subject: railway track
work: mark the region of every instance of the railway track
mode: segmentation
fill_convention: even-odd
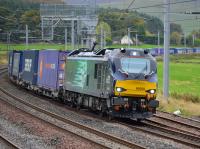
[[[182,132],[177,130],[175,130],[169,127],[166,127],[166,128],[159,125],[148,123],[146,121],[142,122],[140,122],[140,126],[134,125],[132,124],[135,123],[136,125],[136,122],[132,120],[130,122],[129,120],[125,122],[121,121],[117,123],[119,123],[128,127],[134,130],[137,130],[146,133],[154,135],[158,137],[160,137],[166,139],[172,140],[178,143],[180,143],[187,146],[194,148],[200,148],[200,137],[190,133],[188,135],[186,132]]]
[[[176,124],[184,125],[185,126],[195,129],[200,130],[200,126],[192,125],[185,122],[180,121],[176,120],[166,117],[158,115],[154,115],[154,117],[155,117],[161,120],[161,121],[164,120],[172,122]]]
[[[195,124],[200,125],[200,120],[192,118],[185,117],[180,115],[176,115],[171,113],[161,111],[157,111],[157,114],[155,115],[164,115],[162,114],[166,115],[166,117],[176,118],[180,118],[180,119],[192,122],[197,123]]]
[[[1,67],[0,70],[0,75],[1,75],[7,72],[7,67]]]
[[[200,148],[200,137],[199,135],[195,135],[191,132],[189,131],[184,131],[177,128],[166,125],[165,124],[150,120],[146,120],[146,121],[142,123],[144,127],[133,126],[133,125],[125,123],[120,123],[122,124],[134,129],[134,130],[138,130],[147,133],[152,134],[156,136],[175,141],[176,142],[195,148]],[[139,145],[134,144],[125,140],[115,137],[112,136],[103,132],[101,132],[98,130],[91,130],[91,128],[87,126],[85,126],[64,118],[60,116],[45,110],[41,109],[40,108],[25,102],[23,99],[18,98],[11,94],[0,88],[1,91],[5,93],[5,94],[22,103],[25,105],[30,107],[38,111],[46,114],[54,118],[64,122],[75,126],[79,128],[87,131],[110,140],[117,143],[122,144],[128,147],[133,148],[146,148]],[[200,129],[198,126],[194,126],[180,121],[176,121],[172,119],[160,116],[159,115],[155,115],[156,118],[159,118],[163,120],[169,121],[180,124],[197,129]],[[101,147],[105,148],[105,145]],[[156,129],[158,131],[153,131]]]
[[[155,129],[155,128],[161,132],[162,132],[175,136],[179,137],[176,140],[180,138],[182,138],[182,141],[187,144],[190,145],[194,145],[194,147],[197,146],[195,147],[200,147],[200,136],[193,133],[189,131],[183,130],[181,130],[177,128],[171,127],[167,125],[164,125],[154,121],[145,120],[143,123],[148,127],[154,129]],[[175,141],[174,138],[173,140]],[[188,142],[189,140],[189,144]]]
[[[0,134],[0,141],[1,141],[6,144],[9,148],[14,149],[20,149],[17,145],[7,139],[7,138]]]
[[[149,125],[163,128],[173,130],[175,132],[177,132],[181,134],[181,135],[185,135],[189,137],[187,138],[197,138],[195,139],[200,140],[200,135],[196,134],[195,134],[192,132],[187,130],[181,129],[177,127],[172,126],[162,123],[159,122],[155,120],[147,119],[143,121],[145,124]]]
[[[8,92],[2,88],[0,88],[0,91],[4,93],[7,96],[13,99],[14,99],[24,105],[30,108],[47,115],[55,119],[63,122],[67,124],[69,124],[78,128],[79,129],[84,130],[92,134],[94,134],[98,136],[106,139],[114,143],[119,144],[126,147],[131,148],[133,148],[144,149],[145,147],[123,139],[109,134],[93,128],[81,124],[65,118],[61,116],[51,112],[43,109],[27,102],[22,99],[15,96]],[[100,144],[102,148],[109,148],[103,145],[98,143],[99,146]],[[55,125],[57,128],[58,126],[54,124],[53,124],[52,123],[50,124]],[[88,139],[88,141],[93,141],[89,139]],[[47,121],[47,123],[50,123],[50,122]],[[66,131],[66,129],[62,130],[65,131]],[[21,109],[19,110],[23,110],[23,111],[25,110]],[[60,127],[58,128],[62,129],[64,128],[60,128]],[[96,143],[98,142],[94,142],[92,143]],[[78,136],[81,137],[83,136]],[[11,104],[10,102],[9,104]]]

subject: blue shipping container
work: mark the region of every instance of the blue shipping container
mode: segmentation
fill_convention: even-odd
[[[63,51],[53,50],[43,50],[39,51],[38,72],[38,75],[37,80],[38,86],[45,89],[53,91],[57,90],[61,87],[63,86],[64,76],[64,69],[67,52]]]
[[[39,51],[37,50],[25,50],[24,52],[23,50],[22,66],[22,71],[23,69],[21,76],[21,78],[23,81],[24,82],[31,85],[36,85],[37,83],[37,77],[38,65],[38,61]]]

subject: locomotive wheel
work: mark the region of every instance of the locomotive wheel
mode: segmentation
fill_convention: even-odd
[[[108,114],[108,120],[110,121],[114,119],[114,117],[110,114]]]
[[[104,117],[107,112],[107,108],[105,100],[104,102],[103,100],[100,104],[100,108],[99,115],[100,117]]]
[[[76,101],[76,109],[79,111],[81,108],[82,98],[83,97],[79,96]]]
[[[110,121],[114,119],[114,118],[111,111],[109,111],[107,115],[108,115],[108,120]]]
[[[99,117],[103,118],[104,117],[106,112],[105,111],[105,110],[101,108],[101,110],[99,112]]]
[[[137,122],[139,123],[144,119],[139,118],[137,118]]]
[[[76,110],[78,111],[82,108],[81,107],[78,103],[76,106]]]

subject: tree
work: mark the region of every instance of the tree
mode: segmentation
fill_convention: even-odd
[[[101,36],[101,28],[103,30],[106,35],[106,42],[108,43],[109,42],[110,43],[112,39],[111,33],[111,29],[110,25],[105,22],[103,22],[103,21],[99,23],[96,29],[96,31],[97,35]]]
[[[198,39],[196,39],[195,42],[195,46],[200,46],[200,38]]]
[[[135,26],[135,31],[136,29],[137,34],[141,35],[145,35],[146,32],[145,31],[144,19],[140,18],[135,18],[133,21],[133,26]]]
[[[40,22],[40,18],[39,11],[37,10],[28,10],[30,11],[25,11],[24,14],[22,14],[20,21],[23,26],[25,26],[26,24],[30,27],[28,28],[33,30],[39,27]]]
[[[183,32],[181,25],[173,23],[171,23],[170,26],[170,33],[172,34],[174,32],[178,32],[180,34],[184,33]]]
[[[147,30],[151,33],[153,34],[157,34],[159,31],[162,36],[164,26],[163,23],[159,18],[155,17],[149,17],[148,15],[144,14],[141,15],[145,18],[147,18],[147,20],[145,20],[145,24],[146,30]]]
[[[180,45],[181,41],[181,34],[178,32],[175,32],[171,33],[171,35],[170,40],[172,44]]]
[[[9,17],[11,13],[8,9],[4,7],[0,7],[0,28],[3,32],[4,31],[9,29],[7,25],[6,27],[7,22],[12,22],[13,24],[12,19],[10,20],[11,19],[7,17]]]
[[[191,31],[193,32],[190,34],[195,36],[195,37],[200,39],[200,29],[198,30]]]

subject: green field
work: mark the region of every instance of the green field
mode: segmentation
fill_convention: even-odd
[[[184,98],[187,100],[191,100],[195,102],[200,102],[200,54],[194,54],[190,55],[182,55],[170,56],[170,82],[170,87],[169,85],[171,95],[177,98]],[[159,59],[158,66],[159,88],[159,92],[162,92],[163,82],[163,63]]]
[[[12,49],[18,50],[25,49],[56,49],[61,50],[65,49],[65,45],[63,44],[43,43],[37,43],[33,44],[29,44],[29,45],[27,48],[25,44],[10,44],[9,48]],[[132,46],[130,47],[137,48],[153,48],[158,46],[154,45],[142,44],[144,45],[138,46]],[[6,50],[8,49],[8,45],[3,43],[0,43],[0,50]],[[113,45],[109,46],[106,47],[120,48],[123,47],[125,48],[129,46],[126,45]],[[69,46],[68,44],[67,49],[73,49],[70,44]],[[80,46],[79,47],[77,46],[74,48],[79,48]]]
[[[33,49],[38,49],[36,50],[45,49],[54,49],[63,50],[65,49],[65,45],[63,44],[45,43],[34,43],[30,44],[27,46],[24,44],[12,44],[8,45],[4,43],[0,43],[0,52],[1,50],[5,50],[9,49],[12,50],[16,50]],[[153,48],[158,47],[157,45],[143,44],[141,45],[136,46],[132,45],[129,47],[134,48],[143,48],[141,49]],[[127,48],[128,46],[129,45],[125,45],[115,44],[116,45],[105,46],[108,48]],[[76,45],[75,48],[71,48],[73,47],[69,44],[67,46],[67,50],[69,50],[81,48],[81,46]],[[97,45],[97,48],[101,46],[99,45]],[[175,47],[177,46],[173,46],[171,47]]]
[[[64,44],[57,44],[41,43],[37,43],[33,44],[29,44],[27,48],[25,44],[10,44],[9,48],[12,50],[16,50],[31,49],[39,49],[37,50],[42,49],[56,49],[61,50],[65,49],[65,48]],[[8,49],[8,45],[6,44],[0,43],[0,50],[6,50]],[[71,46],[66,47],[69,48],[71,48]]]

